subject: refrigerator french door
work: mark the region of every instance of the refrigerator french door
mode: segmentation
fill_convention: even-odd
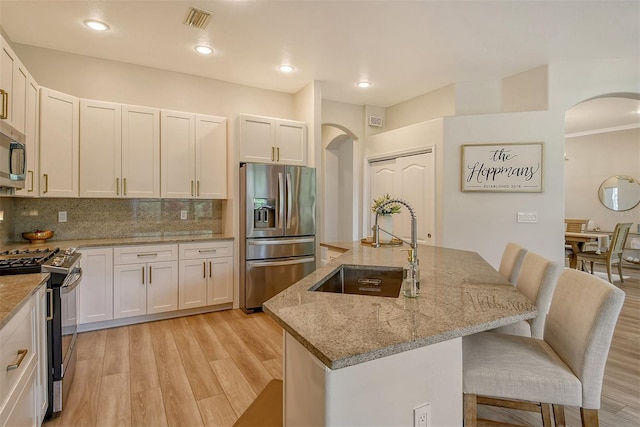
[[[246,312],[252,312],[261,308],[264,302],[315,270],[316,263],[315,250],[315,210],[316,206],[315,189],[315,169],[305,167],[247,163],[240,166],[241,210],[241,268],[240,307]]]

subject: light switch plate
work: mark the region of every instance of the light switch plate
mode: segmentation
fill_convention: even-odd
[[[67,212],[65,211],[58,211],[58,222],[61,223],[67,222]]]
[[[537,223],[537,213],[535,212],[518,212],[517,215],[517,222],[520,223]]]
[[[187,219],[188,211],[185,210],[181,210],[180,215],[181,220],[185,220]]]

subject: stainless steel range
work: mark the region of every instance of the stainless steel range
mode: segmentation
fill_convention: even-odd
[[[63,250],[56,248],[26,248],[16,250],[0,252],[0,275],[26,274],[31,273],[46,272],[50,273],[50,278],[47,283],[47,292],[49,296],[49,307],[47,321],[47,337],[49,372],[49,407],[47,413],[47,418],[61,412],[74,376],[76,359],[75,346],[77,335],[77,316],[71,321],[63,314],[72,311],[77,313],[77,287],[81,280],[82,272],[79,265],[81,256],[74,248]]]

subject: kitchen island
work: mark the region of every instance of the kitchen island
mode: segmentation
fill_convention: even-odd
[[[445,426],[458,426],[462,424],[462,337],[536,316],[536,307],[476,253],[421,245],[418,254],[421,270],[421,285],[419,298],[390,298],[309,291],[327,279],[342,265],[403,267],[408,253],[400,248],[374,248],[362,246],[359,242],[331,243],[331,247],[347,249],[344,254],[266,302],[263,307],[285,330],[284,425],[413,425],[413,408],[428,404],[430,425]]]

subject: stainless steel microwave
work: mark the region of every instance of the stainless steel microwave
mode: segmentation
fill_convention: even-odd
[[[5,123],[0,120],[0,187],[21,188],[25,188],[26,164],[26,155],[25,136]]]

